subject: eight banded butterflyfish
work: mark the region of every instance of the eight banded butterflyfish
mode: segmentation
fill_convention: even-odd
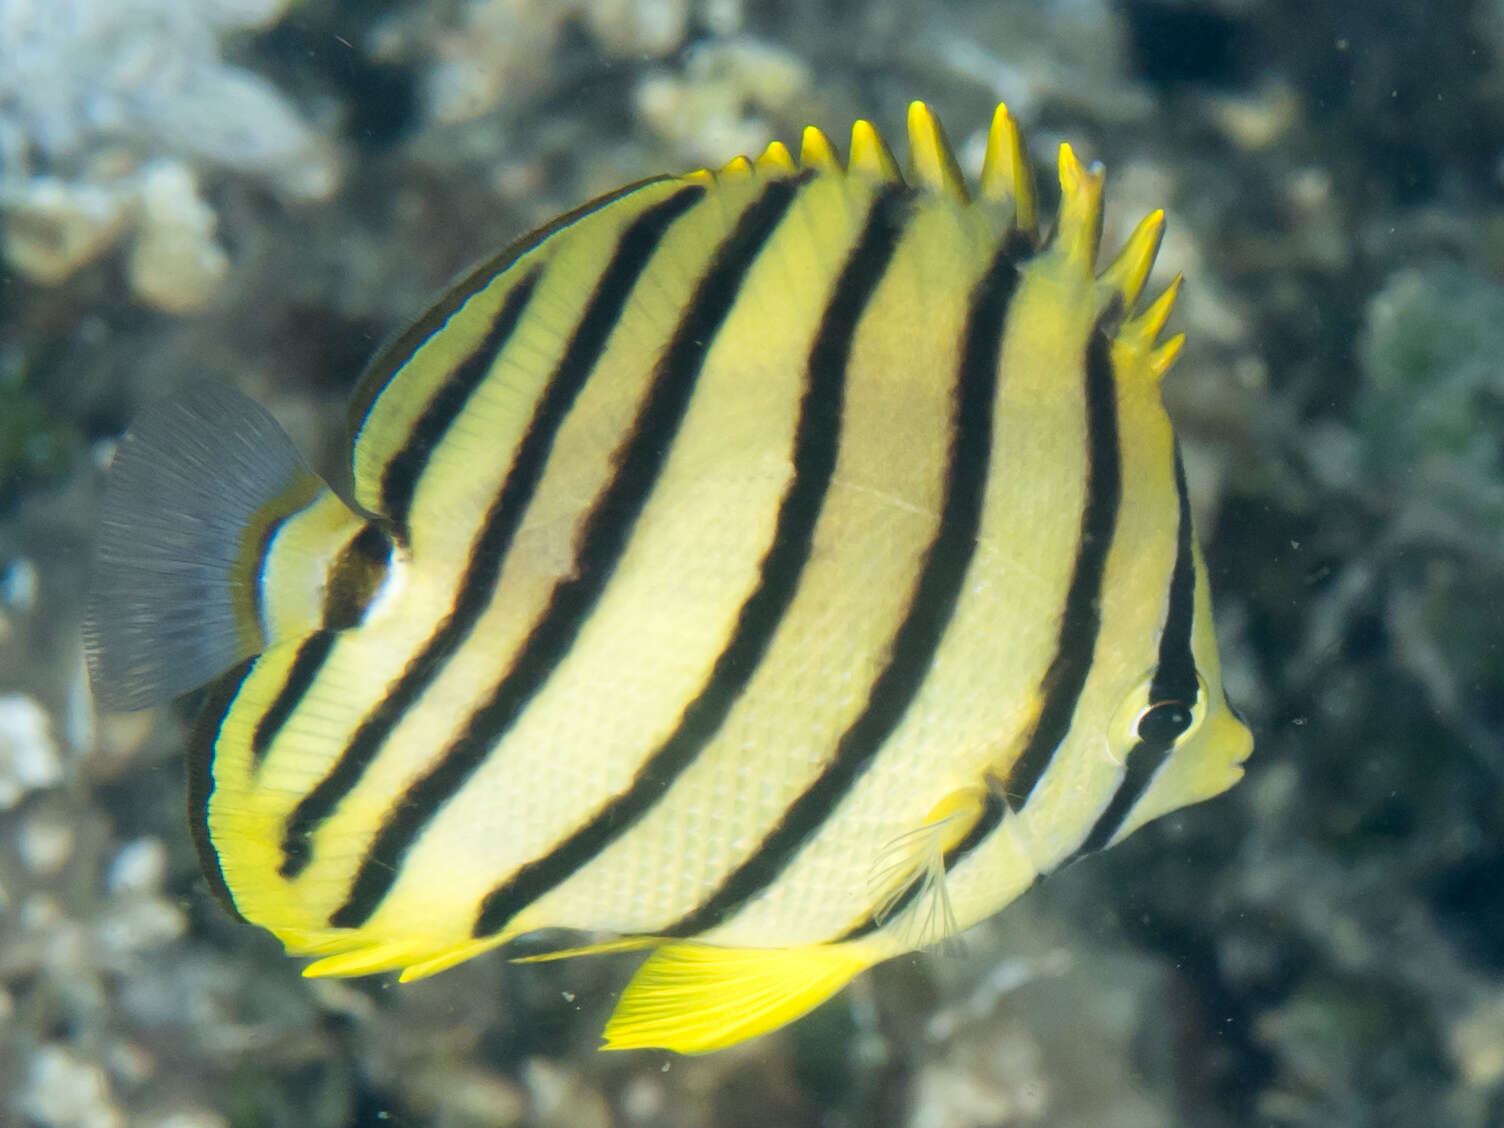
[[[351,496],[318,480],[265,410],[225,386],[195,386],[146,410],[120,442],[108,485],[84,633],[92,686],[104,709],[143,708],[218,677],[191,751],[190,816],[207,879],[233,911],[314,960],[306,974],[426,976],[531,932],[576,929],[583,944],[551,955],[651,948],[608,1023],[605,1046],[710,1051],[775,1028],[808,1011],[871,965],[951,936],[989,916],[1063,862],[1114,844],[1152,818],[1223,791],[1238,779],[1252,739],[1226,702],[1184,470],[1159,387],[1183,340],[1161,338],[1180,280],[1142,302],[1164,215],[1146,216],[1109,263],[1097,264],[1103,175],[1060,147],[1058,215],[1043,227],[1016,122],[997,108],[978,185],[969,189],[934,116],[918,102],[909,108],[907,172],[868,122],[855,124],[844,164],[821,131],[806,129],[797,157],[776,142],[755,160],[632,184],[564,215],[474,269],[376,357],[351,403]]]

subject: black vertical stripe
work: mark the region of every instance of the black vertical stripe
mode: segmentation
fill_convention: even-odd
[[[1118,314],[1115,305],[1100,318],[1088,342],[1085,359],[1087,430],[1087,481],[1081,533],[1054,656],[1043,681],[1045,704],[1021,756],[1005,784],[990,783],[982,814],[964,837],[946,852],[943,865],[948,873],[999,827],[1011,809],[1019,809],[1037,782],[1068,729],[1092,662],[1100,618],[1100,591],[1121,497],[1121,472],[1116,409],[1116,389],[1110,355],[1111,327]],[[869,914],[838,938],[852,939],[875,931],[884,923]],[[915,883],[887,915],[890,920],[916,897],[923,885]]]
[[[1182,458],[1177,442],[1174,451],[1174,477],[1178,507],[1177,549],[1167,603],[1166,619],[1162,632],[1158,663],[1150,688],[1150,702],[1177,701],[1189,706],[1196,702],[1200,686],[1192,646],[1195,599],[1194,546],[1191,509]]]
[[[848,359],[858,323],[895,250],[907,219],[909,195],[896,185],[880,192],[836,283],[817,330],[806,369],[806,381],[793,443],[793,475],[781,501],[771,543],[761,562],[758,583],[740,609],[736,623],[704,686],[686,708],[674,733],[641,765],[630,786],[605,803],[579,828],[542,857],[525,864],[484,898],[473,930],[477,937],[500,932],[517,912],[569,878],[639,822],[715,736],[751,680],[792,601],[812,548],[815,528],[835,470],[844,404]]]
[[[381,349],[368,367],[350,401],[348,415],[350,433],[358,438],[372,408],[393,379],[431,337],[442,329],[452,315],[477,293],[489,286],[496,277],[551,236],[619,200],[667,177],[658,176],[631,183],[586,203],[520,238],[470,271],[458,282],[449,287],[440,299],[404,332]]]
[[[501,488],[475,538],[454,605],[384,698],[369,712],[329,773],[295,806],[285,825],[280,874],[293,878],[311,861],[310,835],[356,785],[392,731],[462,645],[492,600],[506,555],[534,493],[563,422],[599,358],[635,284],[670,225],[705,194],[702,186],[687,186],[647,210],[626,227],[538,404]]]
[[[490,372],[492,365],[521,320],[541,273],[541,266],[532,269],[513,286],[484,337],[435,391],[414,424],[402,448],[391,457],[382,474],[380,486],[381,510],[393,523],[400,541],[409,541],[409,520],[412,501],[420,478],[429,458]]]
[[[328,918],[332,927],[359,927],[369,918],[394,883],[404,855],[439,811],[463,786],[564,659],[609,582],[657,480],[687,410],[707,352],[729,312],[747,272],[793,202],[800,183],[787,179],[772,181],[740,217],[733,231],[717,250],[654,370],[652,382],[616,462],[616,471],[584,521],[575,573],[555,586],[548,607],[487,702],[472,714],[462,734],[447,748],[436,765],[398,798],[364,858],[345,902]]]
[[[353,628],[362,621],[371,602],[387,578],[394,541],[384,524],[369,520],[344,546],[325,570],[325,597],[322,626],[326,630],[335,631]]]
[[[256,660],[252,657],[220,677],[206,700],[196,721],[189,745],[187,787],[188,823],[202,872],[213,894],[236,919],[245,920],[236,907],[223,875],[217,851],[210,836],[208,807],[214,788],[214,749],[224,720]]]
[[[1000,350],[1008,306],[1020,276],[1010,240],[998,252],[971,296],[953,399],[949,453],[940,518],[905,615],[894,636],[886,665],[872,684],[863,711],[841,737],[830,760],[757,847],[699,906],[662,931],[668,936],[691,936],[712,927],[772,884],[834,811],[841,800],[869,767],[918,694],[953,615],[976,544],[990,466]]]
[[[319,630],[305,638],[300,645],[284,682],[271,704],[259,718],[253,731],[250,748],[252,769],[259,767],[277,736],[316,680],[333,646],[335,635],[333,631]]]
[[[1106,564],[1116,524],[1122,488],[1115,380],[1111,358],[1112,329],[1120,312],[1116,303],[1100,317],[1089,338],[1085,354],[1086,460],[1086,488],[1077,550],[1053,657],[1040,686],[1044,702],[1034,729],[1005,781],[1005,797],[1014,811],[1024,806],[1070,728],[1074,712],[1094,660],[1095,643],[1100,627],[1100,599]]]
[[[1200,691],[1192,645],[1194,620],[1195,576],[1190,506],[1181,457],[1177,445],[1174,456],[1174,472],[1179,511],[1176,555],[1168,593],[1166,618],[1161,634],[1158,661],[1149,690],[1149,707],[1171,704],[1184,710],[1188,721]],[[1112,839],[1175,746],[1179,731],[1171,731],[1169,739],[1140,737],[1127,754],[1123,777],[1109,802],[1072,858],[1101,850]]]

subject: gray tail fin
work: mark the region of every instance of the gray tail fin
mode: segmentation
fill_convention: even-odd
[[[309,470],[286,434],[262,407],[228,387],[204,383],[150,406],[132,425],[119,444],[106,489],[83,626],[83,644],[95,698],[102,709],[129,710],[157,704],[200,685],[266,647],[258,602],[260,567],[272,532],[286,516],[308,505],[324,484]]]

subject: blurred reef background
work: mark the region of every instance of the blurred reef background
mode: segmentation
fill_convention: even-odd
[[[1490,1126],[1504,1118],[1504,0],[0,0],[0,1123],[51,1128],[334,1128],[373,1125],[724,1128]],[[898,140],[909,98],[933,104],[974,175],[991,106],[1002,98],[1025,123],[1044,187],[1060,139],[1108,166],[1109,246],[1147,209],[1165,205],[1172,223],[1155,279],[1188,275],[1175,326],[1191,336],[1166,392],[1183,438],[1215,589],[1228,687],[1259,739],[1243,784],[1045,882],[950,953],[885,964],[798,1026],[707,1059],[595,1052],[599,1032],[634,957],[521,966],[487,956],[427,981],[306,981],[269,936],[228,919],[200,879],[183,817],[183,737],[194,702],[141,715],[94,714],[76,633],[91,528],[113,442],[139,406],[194,379],[231,381],[268,405],[326,472],[341,460],[343,403],[366,358],[467,263],[590,196],[651,172],[718,163],[815,122],[838,139],[862,115]]]

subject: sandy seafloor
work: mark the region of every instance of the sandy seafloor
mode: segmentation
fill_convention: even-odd
[[[1479,1126],[1504,1124],[1504,61],[1504,4],[1498,0],[861,2],[716,0],[378,0],[0,0],[0,1099],[0,1123],[61,1128],[398,1125],[679,1126]],[[183,815],[183,737],[194,702],[132,716],[94,715],[76,634],[87,554],[111,443],[139,406],[192,380],[230,381],[268,405],[319,465],[333,469],[342,454],[342,403],[370,352],[468,262],[585,198],[647,173],[715,163],[816,122],[841,139],[853,118],[868,115],[900,146],[905,102],[920,96],[936,106],[972,172],[991,105],[1005,98],[1025,124],[1042,177],[1061,138],[1108,166],[1108,244],[1149,207],[1167,206],[1172,223],[1154,285],[1188,275],[1175,324],[1191,339],[1165,390],[1185,446],[1214,587],[1229,690],[1257,732],[1244,783],[1046,881],[951,952],[884,964],[801,1024],[709,1058],[596,1053],[600,1029],[637,956],[524,966],[490,955],[423,982],[304,980],[271,938],[224,915],[199,876]]]

